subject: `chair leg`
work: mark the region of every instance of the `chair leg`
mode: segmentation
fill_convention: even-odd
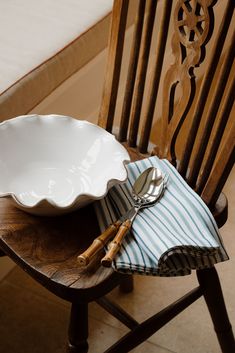
[[[125,293],[129,293],[133,291],[134,285],[133,276],[131,275],[123,275],[123,279],[120,284],[120,288],[121,292]]]
[[[88,344],[87,340],[88,336],[88,303],[83,303],[74,302],[72,305],[71,310],[69,327],[68,334],[68,341],[69,339],[67,351],[69,353],[87,353],[88,351]]]
[[[235,342],[231,325],[228,316],[225,304],[221,287],[218,275],[216,270],[213,266],[213,268],[200,270],[197,271],[197,275],[199,283],[203,291],[203,294],[208,308],[213,322],[215,331],[217,335],[220,346],[223,353],[231,353],[235,352]]]

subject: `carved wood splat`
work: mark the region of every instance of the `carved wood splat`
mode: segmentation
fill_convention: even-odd
[[[209,38],[210,33],[211,17],[209,9],[212,2],[211,0],[179,0],[176,4],[174,14],[174,33],[172,37],[172,52],[175,58],[175,62],[170,67],[166,74],[163,84],[163,97],[162,120],[162,135],[160,139],[160,145],[156,148],[155,152],[162,157],[168,158],[174,164],[176,163],[175,144],[179,130],[185,118],[194,98],[195,92],[195,83],[194,68],[200,65],[204,57],[203,53],[205,49],[205,45]],[[176,90],[181,92],[176,103]]]

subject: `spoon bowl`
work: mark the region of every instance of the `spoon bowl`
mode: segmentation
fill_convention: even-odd
[[[164,189],[164,177],[160,169],[154,167],[150,167],[140,174],[136,180],[133,186],[132,193],[132,197],[137,208],[138,206],[142,207],[148,207],[155,204],[161,195]]]

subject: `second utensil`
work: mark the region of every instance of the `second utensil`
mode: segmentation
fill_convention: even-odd
[[[154,167],[150,167],[140,174],[133,186],[132,194],[134,202],[134,205],[131,209],[125,216],[125,221],[120,226],[118,231],[116,235],[110,244],[109,243],[107,254],[102,258],[101,262],[104,267],[110,267],[115,256],[119,250],[123,239],[126,234],[131,227],[133,222],[139,211],[143,208],[152,206],[159,200],[163,193],[166,185],[167,180],[165,176],[164,177],[160,169]]]

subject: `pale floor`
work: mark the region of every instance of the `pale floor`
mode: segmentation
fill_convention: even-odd
[[[15,267],[0,281],[0,299],[1,303],[0,316],[0,353],[60,353],[64,352],[69,314],[69,305],[48,292],[32,280],[19,268]],[[200,299],[152,337],[132,352],[138,353],[219,353],[220,351],[204,301]],[[145,319],[153,313],[162,308],[185,292],[196,283],[194,274],[190,276],[178,278],[167,278],[135,277],[135,289],[133,293],[127,294],[122,294],[116,289],[109,295],[139,320]],[[235,206],[235,169],[226,186],[225,191],[229,198],[230,208],[228,223],[220,230],[231,259],[225,263],[217,265],[231,321],[235,329],[235,241],[234,236],[235,220],[234,216]],[[89,313],[90,319],[90,335],[89,339],[90,353],[98,353],[103,351],[126,332],[125,327],[114,319],[95,304],[91,304]]]

